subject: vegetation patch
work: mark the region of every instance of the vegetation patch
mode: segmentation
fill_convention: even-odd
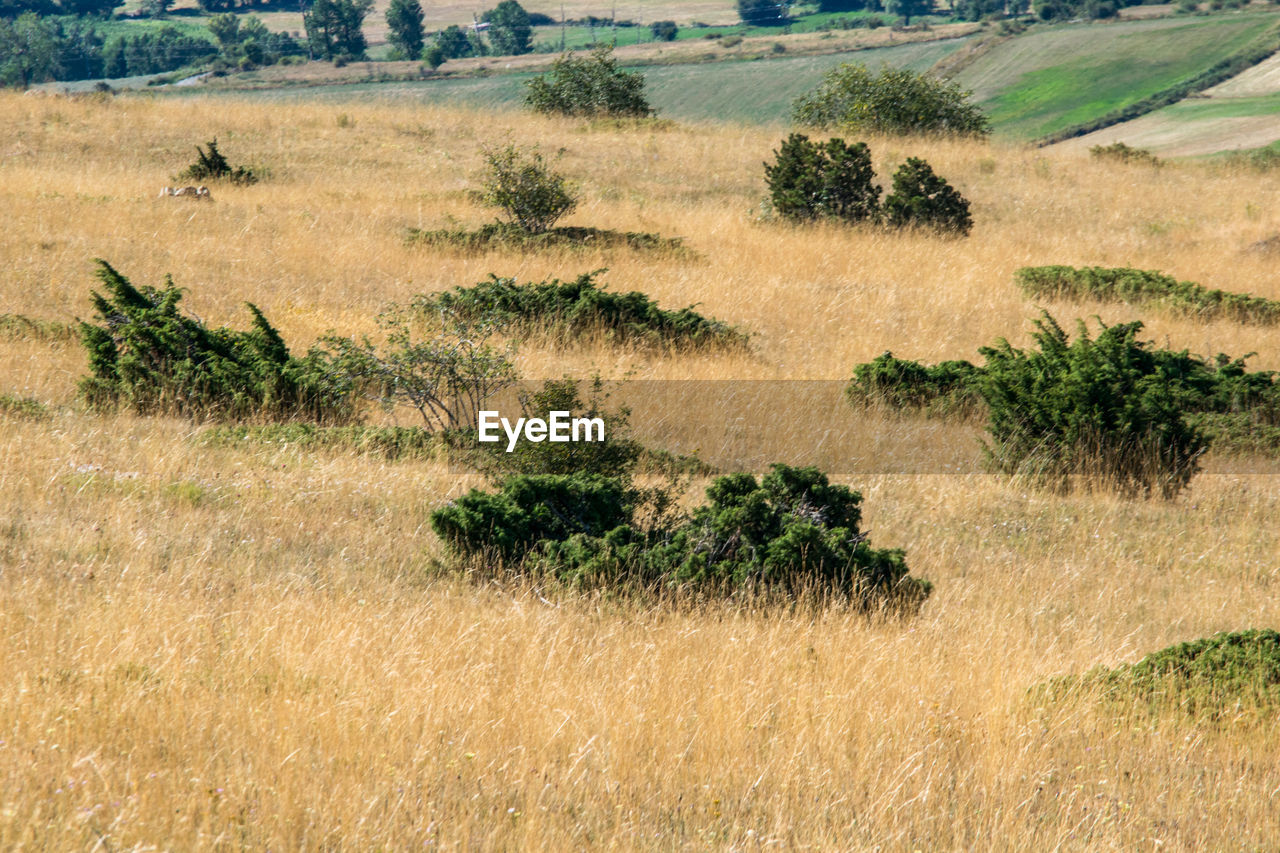
[[[305,423],[257,425],[221,425],[209,427],[196,434],[194,442],[208,447],[289,446],[304,450],[377,456],[387,461],[421,461],[436,458],[441,448],[440,434],[416,427],[350,425],[327,426]]]
[[[1148,150],[1129,146],[1123,142],[1119,141],[1107,146],[1097,145],[1089,149],[1091,155],[1094,159],[1111,161],[1134,165],[1144,165],[1156,167],[1163,165],[1162,161]]]
[[[207,143],[208,150],[203,150],[197,145],[197,159],[177,176],[177,180],[204,181],[225,181],[238,185],[250,185],[258,182],[262,178],[261,171],[243,165],[232,167],[225,157],[218,149],[216,138]]]
[[[255,305],[246,304],[252,316],[252,329],[242,332],[223,327],[210,329],[200,319],[179,313],[182,292],[168,278],[163,289],[136,286],[101,259],[97,275],[107,294],[92,293],[92,301],[99,324],[80,322],[80,338],[88,353],[90,373],[79,382],[80,395],[95,410],[122,406],[140,414],[171,414],[201,418],[232,419],[308,420],[318,422],[345,422],[354,418],[352,386],[339,377],[324,351],[314,349],[301,359],[291,355],[277,331]]]
[[[1110,668],[1098,667],[1080,676],[1060,677],[1039,688],[1040,697],[1051,700],[1082,690],[1099,691],[1104,702],[1119,709],[1154,715],[1175,710],[1198,721],[1223,722],[1250,719],[1274,722],[1280,709],[1280,634],[1273,630],[1251,630],[1221,634],[1164,648],[1135,663]]]
[[[607,291],[594,280],[597,272],[581,274],[576,280],[518,284],[514,278],[500,278],[492,274],[487,281],[431,295],[421,295],[411,302],[411,309],[426,318],[442,314],[468,321],[480,321],[553,332],[568,337],[602,331],[617,343],[679,347],[745,347],[749,335],[729,324],[699,314],[692,306],[677,310],[662,309],[645,294],[634,291],[626,293]]]
[[[9,417],[33,420],[40,420],[49,417],[49,409],[45,404],[37,400],[0,392],[0,417]]]
[[[79,335],[76,325],[61,322],[28,317],[20,314],[0,314],[0,339],[9,340],[32,340],[48,342],[67,342],[75,340]]]
[[[886,65],[875,75],[861,63],[846,63],[829,72],[815,91],[797,100],[793,108],[793,119],[796,124],[810,127],[890,134],[928,134],[984,136],[990,132],[989,122],[980,108],[969,102],[970,92],[962,91],[958,85],[932,76]]]
[[[643,75],[621,70],[612,55],[612,45],[602,44],[592,50],[589,58],[577,58],[565,53],[555,61],[549,73],[529,81],[526,104],[536,112],[572,116],[646,117],[654,113],[644,94],[645,81]]]
[[[509,223],[490,223],[473,230],[461,229],[425,230],[409,228],[407,238],[410,243],[420,243],[435,248],[448,248],[468,253],[481,253],[500,250],[519,251],[625,249],[641,252],[687,258],[695,256],[680,238],[672,238],[645,232],[627,232],[578,226],[551,228],[536,234]]]
[[[1247,324],[1270,325],[1280,322],[1280,302],[1221,290],[1211,290],[1192,282],[1181,282],[1157,271],[1122,268],[1043,266],[1021,268],[1014,275],[1024,294],[1032,298],[1121,302],[1141,306],[1162,308],[1206,320],[1224,319]]]

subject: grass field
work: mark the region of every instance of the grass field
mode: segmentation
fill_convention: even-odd
[[[208,446],[188,420],[89,414],[75,398],[86,359],[74,341],[10,335],[0,339],[0,393],[42,401],[44,418],[0,407],[0,840],[4,849],[464,849],[1268,849],[1280,835],[1280,739],[1274,718],[1130,714],[1078,692],[1047,705],[1027,691],[1048,677],[1136,659],[1171,642],[1280,622],[1280,487],[1273,459],[1216,460],[1174,501],[1125,501],[1105,493],[1048,494],[992,475],[944,473],[937,459],[979,459],[974,428],[849,412],[851,434],[867,445],[913,432],[917,474],[848,465],[841,476],[866,494],[864,525],[877,547],[905,547],[912,573],[937,584],[921,615],[901,622],[832,609],[581,595],[521,579],[484,582],[443,570],[427,515],[478,480],[431,461],[400,462],[274,445]],[[0,150],[0,302],[5,312],[64,323],[88,315],[93,257],[106,258],[136,283],[159,285],[167,272],[188,291],[185,306],[212,324],[247,325],[246,300],[258,304],[296,352],[329,330],[376,334],[374,315],[389,302],[501,274],[534,280],[606,267],[611,288],[643,290],[665,307],[689,305],[755,333],[751,354],[684,354],[527,340],[517,360],[522,375],[660,379],[847,379],[854,364],[885,352],[927,360],[968,357],[1001,335],[1021,345],[1040,306],[1022,300],[1011,276],[1018,267],[1054,263],[1152,268],[1208,285],[1280,299],[1273,260],[1243,250],[1280,229],[1280,182],[1216,165],[1177,164],[1158,170],[1095,162],[1082,153],[989,143],[870,138],[880,181],[908,156],[923,155],[973,202],[975,230],[969,239],[758,222],[763,162],[780,140],[777,129],[688,125],[604,126],[414,103],[298,103],[225,98],[26,97],[3,93]],[[471,200],[482,144],[511,134],[553,153],[584,195],[569,223],[683,236],[697,257],[614,252],[462,255],[405,244],[404,229],[480,224],[492,216]],[[1256,354],[1254,366],[1280,369],[1275,331],[1151,313],[1147,333],[1164,346]],[[211,205],[155,196],[213,135],[231,160],[270,167],[271,180],[248,188],[215,186]],[[703,445],[724,426],[695,404],[636,419],[637,431]],[[1133,308],[1049,305],[1059,318],[1134,319]],[[766,438],[780,458],[808,451],[785,429]]]

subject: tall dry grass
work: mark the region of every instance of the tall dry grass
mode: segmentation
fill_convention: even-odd
[[[841,610],[612,599],[442,573],[428,513],[475,482],[427,461],[397,463],[276,446],[206,447],[188,421],[87,415],[74,402],[84,357],[74,344],[0,339],[0,392],[36,397],[52,407],[43,420],[0,414],[0,845],[8,849],[444,848],[1269,849],[1280,836],[1280,743],[1274,723],[1120,715],[1082,695],[1040,708],[1027,689],[1053,675],[1121,661],[1213,631],[1277,625],[1280,490],[1273,475],[1215,464],[1176,502],[1127,502],[1105,494],[1050,495],[985,475],[855,469],[874,545],[906,547],[911,570],[938,586],[919,619],[884,622]],[[1240,250],[1277,230],[1277,180],[1186,165],[1154,172],[987,144],[870,139],[882,181],[905,156],[923,154],[974,201],[976,231],[967,241],[758,223],[762,162],[780,140],[746,128],[605,129],[572,122],[372,104],[366,107],[266,106],[230,101],[2,97],[0,143],[0,311],[62,321],[87,314],[93,256],[107,259],[137,283],[157,284],[170,272],[206,321],[244,325],[243,301],[257,302],[298,350],[328,330],[374,333],[373,315],[387,302],[500,274],[535,280],[608,266],[611,287],[644,290],[666,306],[690,304],[757,333],[751,356],[695,356],[612,349],[595,340],[565,351],[532,341],[519,356],[525,376],[601,373],[654,379],[847,378],[853,364],[885,351],[928,360],[969,356],[998,335],[1023,342],[1037,307],[1020,299],[1011,272],[1025,263],[1121,264],[1162,269],[1181,278],[1280,299],[1270,262]],[[405,245],[402,229],[486,221],[468,197],[483,144],[512,127],[561,158],[586,195],[573,222],[686,237],[699,261],[621,253],[462,256]],[[249,189],[215,187],[211,206],[154,196],[212,135],[232,160],[270,166],[272,179]],[[1152,337],[1198,351],[1258,352],[1257,366],[1280,367],[1274,331],[1145,314]],[[692,405],[637,417],[637,427],[693,444],[720,425]],[[919,436],[917,452],[947,460],[975,441],[972,428],[948,426]],[[893,443],[906,424],[875,413],[851,418],[870,442]],[[1060,319],[1098,312],[1110,322],[1138,316],[1122,306],[1050,306]]]

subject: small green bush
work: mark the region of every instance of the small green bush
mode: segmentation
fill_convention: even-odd
[[[77,326],[62,322],[33,318],[18,314],[0,314],[0,339],[15,340],[32,340],[48,342],[66,342],[76,340],[78,333]]]
[[[1015,274],[1018,285],[1027,297],[1049,299],[1092,300],[1104,302],[1122,302],[1140,306],[1162,308],[1206,320],[1226,319],[1241,323],[1272,325],[1280,321],[1280,302],[1221,290],[1210,290],[1192,282],[1181,281],[1157,271],[1122,268],[1043,266],[1021,268]]]
[[[92,303],[100,325],[80,322],[80,338],[88,353],[90,373],[79,382],[80,394],[92,408],[125,407],[140,414],[169,414],[218,419],[265,418],[275,420],[299,419],[320,422],[346,422],[354,417],[352,388],[337,375],[327,357],[315,348],[303,358],[292,357],[280,336],[255,305],[247,304],[254,323],[249,331],[239,332],[223,327],[209,330],[200,319],[179,314],[182,292],[167,278],[164,289],[136,288],[106,262],[99,259],[97,275],[107,294],[92,293]]]
[[[884,222],[891,227],[920,227],[958,235],[968,235],[972,227],[969,202],[943,179],[935,174],[927,162],[918,158],[908,158],[893,176],[893,191],[885,199],[883,210]]]
[[[605,290],[595,282],[595,272],[581,275],[574,281],[549,280],[538,283],[517,284],[515,279],[490,276],[489,280],[433,295],[420,295],[409,306],[421,316],[431,317],[442,314],[470,321],[482,319],[492,323],[534,330],[553,331],[570,338],[601,330],[618,342],[681,347],[716,346],[740,347],[746,344],[748,335],[723,322],[705,317],[689,307],[674,311],[659,308],[649,297],[639,292],[619,293]]]
[[[224,180],[237,185],[249,185],[259,182],[261,175],[256,171],[243,165],[233,168],[222,153],[218,150],[216,137],[208,143],[208,151],[203,150],[197,145],[198,159],[177,176],[177,180],[204,181],[213,181]]]
[[[535,149],[526,151],[513,145],[507,145],[501,148],[485,150],[484,155],[487,170],[482,183],[482,199],[486,204],[500,208],[509,218],[511,224],[531,234],[541,234],[550,229],[554,223],[574,209],[578,199],[565,177],[551,171],[541,154]]]
[[[1127,164],[1142,165],[1157,167],[1163,165],[1162,161],[1148,150],[1139,148],[1133,148],[1120,141],[1108,146],[1097,145],[1090,148],[1090,154],[1094,159],[1115,161]]]
[[[42,420],[49,417],[49,409],[45,404],[37,400],[0,392],[0,417],[11,417],[32,420]]]
[[[774,210],[786,219],[796,220],[830,219],[852,223],[877,220],[879,214],[880,187],[875,185],[870,153],[865,143],[846,144],[843,139],[833,138],[824,143],[811,142],[806,135],[792,133],[774,153],[775,163],[765,165],[765,177]]]
[[[612,46],[602,44],[593,50],[589,58],[576,58],[565,53],[555,61],[550,72],[528,82],[526,105],[536,112],[569,116],[598,117],[602,116],[643,118],[652,115],[653,111],[644,94],[645,81],[643,75],[621,71],[612,55]]]
[[[989,133],[989,123],[982,110],[968,100],[971,93],[962,91],[957,85],[926,74],[883,66],[878,74],[872,74],[863,63],[846,63],[829,72],[815,91],[798,99],[793,106],[794,123],[808,127],[890,134],[930,134],[984,136]]]
[[[467,252],[481,253],[498,249],[523,251],[558,250],[593,250],[623,248],[634,251],[687,258],[696,257],[695,253],[688,249],[680,238],[668,237],[646,232],[625,232],[581,226],[553,227],[536,234],[509,223],[489,223],[477,229],[447,229],[426,231],[418,229],[407,229],[408,242]]]
[[[941,417],[970,414],[982,410],[982,399],[977,387],[981,369],[966,361],[948,361],[932,366],[897,358],[888,351],[870,362],[855,366],[853,378],[846,390],[846,397],[856,406],[881,405],[893,410],[908,410]]]

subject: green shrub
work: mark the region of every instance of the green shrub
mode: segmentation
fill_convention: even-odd
[[[6,393],[0,391],[0,417],[11,417],[32,420],[41,420],[49,417],[49,408],[40,401],[30,398],[20,397]]]
[[[1154,715],[1172,712],[1206,722],[1252,720],[1272,722],[1280,710],[1280,635],[1275,630],[1255,630],[1221,634],[1175,645],[1151,654],[1136,663],[1109,668],[1099,667],[1081,676],[1069,676],[1053,680],[1038,690],[1039,698],[1051,700],[1080,689],[1098,691],[1102,700],[1127,712],[1142,711]]]
[[[830,71],[815,91],[797,100],[793,107],[793,119],[797,124],[809,127],[891,134],[934,134],[983,136],[990,132],[988,120],[979,108],[968,101],[970,93],[961,90],[957,85],[926,74],[884,66],[875,76],[861,63],[846,63]]]
[[[870,362],[856,366],[846,394],[851,403],[863,406],[877,404],[896,410],[911,410],[934,416],[966,415],[981,410],[983,402],[976,385],[981,369],[965,361],[948,361],[932,366],[897,358],[888,351]]]
[[[987,429],[992,441],[985,448],[988,461],[1002,473],[1029,475],[1047,484],[1065,487],[1071,475],[1083,475],[1126,494],[1159,493],[1169,498],[1185,487],[1198,468],[1199,457],[1207,445],[1205,437],[1182,417],[1194,405],[1195,395],[1178,378],[1170,361],[1136,338],[1141,322],[1102,327],[1097,339],[1090,339],[1083,322],[1074,343],[1047,312],[1036,324],[1037,350],[1019,351],[1003,339],[981,351],[988,362],[977,384],[989,408]]]
[[[972,227],[969,202],[943,179],[935,174],[927,162],[918,158],[908,158],[893,176],[893,190],[885,200],[883,210],[885,223],[893,227],[925,227],[944,233],[967,235]]]
[[[887,604],[908,610],[917,609],[933,588],[928,582],[909,577],[902,551],[872,549],[859,529],[861,494],[831,483],[817,469],[777,466],[761,481],[746,473],[718,477],[707,490],[707,501],[686,518],[646,528],[637,525],[634,514],[641,501],[624,480],[585,474],[516,476],[505,481],[497,494],[474,491],[432,514],[433,529],[459,556],[494,557],[574,583],[663,585],[721,592],[770,590],[845,595],[865,607]]]
[[[618,293],[605,290],[595,282],[595,273],[587,273],[570,282],[553,280],[536,283],[517,284],[515,279],[494,277],[469,287],[457,287],[450,291],[417,297],[409,306],[421,316],[447,315],[468,321],[481,320],[533,330],[554,331],[568,338],[602,330],[616,342],[685,347],[712,345],[739,347],[746,344],[747,334],[721,321],[706,318],[689,307],[674,311],[661,308],[641,292]]]
[[[90,373],[79,382],[80,394],[92,408],[125,407],[140,414],[167,414],[226,419],[265,418],[279,420],[298,419],[326,422],[350,421],[354,416],[352,389],[334,371],[325,354],[313,348],[304,359],[291,356],[281,337],[255,305],[247,304],[253,322],[251,330],[242,333],[223,327],[209,330],[200,319],[179,314],[182,293],[168,278],[163,289],[136,287],[101,259],[97,275],[107,294],[92,293],[92,302],[100,325],[80,322],[80,338],[88,352]]]
[[[536,112],[569,116],[585,116],[646,117],[654,113],[644,94],[644,75],[624,71],[618,68],[610,45],[600,45],[593,50],[589,58],[575,58],[565,53],[555,61],[550,72],[528,82],[526,104]]]
[[[550,229],[557,221],[576,207],[578,198],[564,177],[551,171],[540,153],[535,149],[526,151],[511,144],[501,148],[485,150],[484,155],[487,170],[482,183],[482,199],[486,204],[500,208],[510,219],[510,223],[531,234],[540,234]]]
[[[243,165],[233,168],[217,147],[216,137],[208,143],[208,151],[203,150],[197,145],[198,159],[177,176],[177,180],[205,181],[225,180],[238,185],[250,185],[260,181],[260,174],[254,170]]]
[[[1163,165],[1162,161],[1148,150],[1131,147],[1119,141],[1107,146],[1096,145],[1090,148],[1090,154],[1095,159],[1116,161],[1127,164],[1146,165],[1157,167]]]
[[[1164,308],[1206,320],[1226,319],[1242,323],[1270,325],[1280,322],[1280,302],[1221,290],[1210,290],[1192,282],[1181,282],[1157,271],[1122,268],[1043,266],[1021,268],[1014,275],[1024,295],[1033,298],[1122,302],[1139,306]]]
[[[376,456],[388,461],[429,460],[437,457],[441,448],[440,435],[415,427],[350,425],[338,426],[324,426],[307,423],[288,423],[260,425],[222,425],[205,428],[194,436],[195,443],[210,447],[289,446],[308,451],[318,450]]]
[[[671,255],[682,257],[696,257],[695,253],[685,247],[682,240],[645,232],[625,232],[581,226],[564,226],[551,228],[536,234],[509,223],[489,223],[477,229],[447,229],[426,231],[412,228],[407,231],[407,241],[435,247],[480,253],[497,249],[523,251],[556,250],[593,250],[623,248],[635,251]]]
[[[655,40],[668,42],[674,41],[678,33],[678,27],[675,21],[669,20],[660,20],[650,25],[651,33]]]
[[[775,163],[765,165],[766,182],[774,210],[785,218],[795,220],[832,219],[852,223],[878,219],[880,187],[875,185],[870,153],[865,143],[846,144],[843,139],[833,138],[824,143],[811,142],[805,135],[792,133],[775,153]]]
[[[63,342],[75,340],[78,333],[76,325],[56,321],[37,319],[18,314],[0,314],[0,339],[21,340],[33,340],[51,342]]]

